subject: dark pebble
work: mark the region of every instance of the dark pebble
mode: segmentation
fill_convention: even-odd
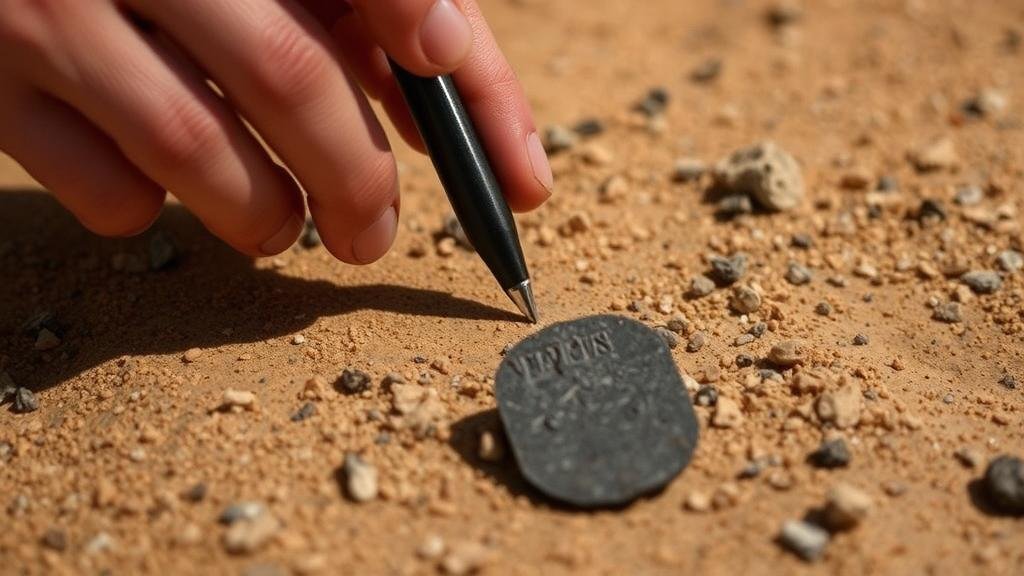
[[[290,418],[292,422],[301,422],[313,416],[316,412],[316,405],[311,402],[307,402],[300,407]]]
[[[851,455],[845,441],[841,438],[821,443],[820,447],[810,454],[808,459],[811,464],[820,468],[832,469],[846,466],[850,463]]]
[[[712,57],[704,61],[691,70],[690,77],[691,80],[698,83],[706,83],[715,80],[720,74],[724,65],[720,58]]]
[[[855,336],[853,340],[853,344],[859,346],[864,346],[869,344],[869,337],[864,334],[860,333]]]
[[[748,354],[738,354],[735,360],[737,367],[742,368],[748,367],[753,365],[755,361],[754,357]]]
[[[23,387],[18,387],[14,395],[13,410],[17,413],[28,413],[37,410],[39,406],[38,401],[32,391]]]
[[[374,443],[378,445],[388,445],[391,441],[391,435],[387,432],[380,432],[376,438],[375,437]]]
[[[763,469],[762,463],[758,461],[748,461],[737,475],[737,479],[753,479],[760,475]]]
[[[830,316],[833,310],[831,305],[827,302],[822,301],[815,306],[815,310],[816,314],[823,316]]]
[[[156,271],[162,270],[171,266],[177,262],[178,256],[178,250],[176,244],[169,235],[162,231],[158,231],[150,237],[148,245],[148,253],[150,269]]]
[[[68,542],[66,533],[62,530],[58,529],[49,529],[44,534],[41,539],[42,544],[48,548],[60,552],[64,552],[67,548]]]
[[[196,503],[203,501],[208,493],[208,487],[204,482],[199,482],[189,488],[182,493],[182,498],[189,502]]]
[[[985,487],[991,501],[1000,512],[1015,515],[1024,515],[1024,462],[1020,458],[1008,455],[1002,455],[991,461],[986,470],[984,478]]]
[[[582,120],[573,126],[572,129],[576,134],[584,138],[596,136],[602,134],[606,129],[604,122],[596,118],[588,118],[583,120]]]
[[[1012,375],[1006,372],[999,381],[1001,385],[1010,390],[1015,390],[1018,385],[1016,378]]]
[[[752,335],[756,338],[760,338],[766,333],[767,329],[767,324],[764,322],[756,322],[747,332]]]
[[[322,240],[314,222],[312,219],[306,219],[303,231],[300,237],[300,242],[301,246],[307,249],[312,249],[318,247],[322,244]]]
[[[345,369],[336,381],[334,387],[340,392],[347,394],[357,394],[371,389],[372,381],[370,375],[360,370],[354,369]]]
[[[738,253],[730,257],[725,257],[715,256],[711,258],[709,275],[714,281],[720,285],[730,285],[735,283],[745,274],[747,265],[747,255],[742,253]]]
[[[893,192],[899,190],[899,183],[896,177],[889,175],[883,175],[878,180],[876,184],[876,190],[883,192]]]
[[[695,394],[695,398],[694,400],[697,405],[706,407],[715,406],[717,403],[718,397],[718,393],[716,388],[710,385],[702,385]]]
[[[650,117],[658,116],[662,114],[667,107],[670,99],[669,95],[666,89],[661,87],[657,87],[650,90],[647,94],[635,107],[637,111],[641,112]]]
[[[945,220],[947,217],[947,213],[943,205],[939,201],[932,199],[924,199],[917,211],[917,218],[919,221],[934,220]]]
[[[762,380],[783,380],[782,374],[773,369],[766,368],[762,369],[758,372]]]
[[[791,238],[791,243],[794,247],[802,249],[810,249],[814,244],[813,237],[805,233],[799,233],[793,235]]]

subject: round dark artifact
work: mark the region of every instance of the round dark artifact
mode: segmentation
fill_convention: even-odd
[[[523,340],[507,353],[496,374],[496,394],[501,418],[522,473],[529,482],[550,497],[581,507],[618,506],[663,487],[688,464],[696,447],[699,431],[694,411],[668,347],[655,331],[633,320],[613,315],[601,315],[555,324]]]

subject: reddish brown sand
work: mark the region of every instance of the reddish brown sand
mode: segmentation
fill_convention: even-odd
[[[145,257],[148,237],[106,241],[86,233],[9,160],[0,158],[0,366],[37,393],[40,409],[24,416],[0,410],[0,573],[13,574],[253,573],[421,574],[475,567],[489,574],[1024,574],[1024,521],[985,513],[973,503],[969,487],[995,454],[1024,454],[1024,391],[999,384],[1005,372],[1024,382],[1024,273],[1005,274],[1002,288],[990,296],[958,292],[957,269],[993,269],[998,251],[1024,248],[1019,215],[1024,206],[1024,7],[1018,1],[808,1],[801,21],[778,31],[766,23],[763,2],[715,0],[646,2],[484,1],[502,45],[522,77],[541,126],[600,117],[608,131],[553,159],[558,191],[545,208],[519,219],[544,324],[611,310],[660,326],[681,313],[708,341],[697,353],[686,352],[687,333],[673,353],[682,371],[713,384],[741,407],[742,420],[731,429],[711,426],[713,410],[698,407],[703,437],[692,465],[662,492],[622,510],[583,513],[554,507],[525,486],[509,458],[487,464],[476,455],[479,433],[496,427],[491,381],[503,348],[537,329],[519,321],[476,255],[459,249],[446,258],[435,251],[446,203],[427,162],[400,147],[404,196],[401,232],[392,253],[371,268],[346,267],[320,247],[253,262],[228,250],[176,204],[155,224],[183,247],[179,266],[160,272],[130,272],[133,258]],[[680,185],[670,180],[674,159],[690,156],[712,162],[734,149],[770,137],[799,159],[807,185],[805,202],[793,212],[717,221],[703,195],[709,181]],[[781,524],[822,505],[825,492],[839,481],[858,486],[874,500],[870,515],[855,529],[835,536],[820,564],[805,564],[774,542]],[[752,262],[742,282],[760,290],[764,303],[746,322],[729,309],[727,289],[698,300],[683,297],[708,255],[747,251]],[[814,412],[815,392],[792,391],[795,373],[815,368],[831,391],[842,377],[860,384],[863,405],[857,425],[835,431]],[[218,516],[228,503],[262,501],[283,526],[251,554],[228,554]],[[392,394],[379,385],[393,371],[438,392],[443,408],[436,431],[419,437],[392,411]],[[332,382],[345,367],[373,374],[374,390],[352,397],[326,387],[311,419],[293,424],[307,379],[317,374]],[[803,366],[767,383],[733,361],[740,352],[761,358],[786,338],[805,342]],[[361,504],[346,499],[335,477],[346,452],[358,452],[379,471],[380,497]],[[907,151],[942,136],[951,139],[959,160],[949,168],[919,174],[907,160]],[[60,346],[40,353],[20,326],[43,309],[54,313],[65,329]],[[844,436],[853,454],[849,468],[818,471],[804,460],[824,437]],[[633,103],[656,84],[673,96],[662,126],[630,113]],[[1006,110],[979,120],[960,113],[962,101],[993,88],[1009,101]],[[845,175],[896,176],[902,190],[884,197],[839,186]],[[255,392],[257,411],[213,412],[228,388]],[[963,300],[963,323],[932,321],[929,300],[947,301],[956,294]],[[913,216],[925,197],[941,200],[950,216],[944,224],[922,225]],[[713,56],[724,62],[720,78],[704,85],[690,80],[690,70]],[[736,475],[752,457],[771,455],[782,463],[747,481]],[[813,283],[794,287],[783,280],[789,259],[813,268]],[[952,203],[956,185],[981,185],[986,195],[974,208]],[[764,337],[739,348],[732,341],[759,319],[770,324]],[[622,177],[623,196],[600,203],[599,188],[610,176]],[[209,488],[202,502],[190,502],[181,494],[200,481]],[[591,224],[579,233],[558,232],[580,214]],[[789,246],[795,232],[814,238],[810,251]],[[965,448],[978,456],[973,469],[953,455]],[[698,513],[683,505],[705,496],[712,508]],[[828,318],[813,311],[822,300],[834,307]],[[871,338],[866,347],[851,344],[858,332]],[[194,347],[203,353],[191,363],[182,359]],[[441,538],[445,550],[424,550]]]

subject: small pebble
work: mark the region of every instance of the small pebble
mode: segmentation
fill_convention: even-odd
[[[710,385],[702,385],[695,395],[694,402],[699,406],[703,406],[708,407],[715,406],[718,400],[718,392],[716,388]]]
[[[736,356],[735,362],[737,367],[742,368],[748,367],[753,365],[755,361],[754,357],[748,354],[740,354]]]
[[[53,332],[47,328],[42,328],[38,333],[34,346],[37,351],[49,351],[61,345],[61,339]]]
[[[791,284],[798,286],[808,284],[812,279],[812,273],[808,268],[799,263],[790,261],[788,264],[785,279]]]
[[[712,293],[716,286],[715,282],[706,276],[702,275],[697,275],[691,279],[689,294],[694,297],[699,298],[706,296]]]
[[[973,184],[965,184],[957,188],[954,198],[955,203],[962,206],[973,206],[979,204],[984,198],[984,191],[980,186]]]
[[[984,476],[984,484],[990,500],[1000,512],[1016,515],[1024,515],[1024,461],[1020,458],[1008,455],[1001,455],[990,462]]]
[[[814,246],[814,240],[809,234],[805,233],[792,234],[790,241],[791,245],[797,248],[804,249],[808,249]]]
[[[181,494],[183,499],[189,502],[196,503],[204,500],[208,492],[208,487],[204,482],[200,482],[193,485],[183,492]]]
[[[33,392],[27,388],[20,387],[14,392],[13,411],[16,413],[22,414],[36,411],[39,406],[38,401]]]
[[[322,245],[322,240],[315,223],[311,218],[307,218],[305,222],[303,230],[299,240],[301,247],[308,249],[312,249]]]
[[[169,235],[162,231],[156,231],[150,238],[148,244],[148,253],[150,269],[156,271],[163,270],[176,263],[178,255],[178,250],[176,245]]]
[[[829,535],[827,531],[815,525],[804,521],[791,520],[784,523],[779,537],[780,543],[786,548],[797,555],[802,559],[809,562],[815,562],[821,558],[829,541]]]
[[[841,483],[834,486],[827,492],[824,513],[824,521],[827,527],[833,531],[846,530],[850,529],[861,523],[870,513],[873,507],[873,502],[870,496],[861,490],[849,484]]]
[[[690,78],[693,82],[700,83],[707,83],[716,79],[720,74],[723,67],[723,63],[721,59],[716,57],[712,57],[703,61],[690,71]]]
[[[336,381],[334,385],[335,389],[345,394],[358,394],[366,391],[370,389],[372,385],[372,380],[370,375],[358,369],[345,369]]]
[[[787,340],[774,345],[771,349],[768,355],[768,360],[777,366],[784,368],[795,366],[803,361],[803,346],[800,342],[793,340]]]
[[[747,266],[747,255],[743,253],[737,253],[730,257],[713,256],[710,260],[710,270],[709,277],[719,285],[730,285],[735,283],[745,274]]]
[[[814,452],[809,455],[808,460],[814,467],[829,469],[844,467],[848,465],[851,459],[851,455],[846,443],[842,438],[824,441]]]
[[[698,331],[691,335],[688,341],[686,348],[687,352],[694,353],[698,351],[705,345],[706,337],[704,333]]]
[[[251,411],[256,409],[257,404],[257,400],[256,396],[253,392],[233,389],[230,388],[223,391],[220,407],[221,410],[228,410],[238,408]]]
[[[506,450],[504,441],[497,435],[490,431],[485,431],[480,434],[478,449],[478,456],[483,460],[487,462],[499,462],[504,458]]]
[[[41,543],[46,547],[58,552],[62,552],[66,550],[68,545],[68,541],[66,532],[59,529],[51,528],[44,533],[41,539]]]
[[[728,219],[745,214],[749,214],[753,212],[753,205],[748,195],[740,194],[730,194],[721,198],[716,205],[715,213],[719,218]]]
[[[859,346],[864,346],[869,344],[869,338],[866,334],[858,333],[853,339],[853,344]]]
[[[1009,390],[1013,390],[1017,389],[1018,385],[1017,379],[1012,375],[1008,373],[1004,373],[999,382],[1003,387]]]
[[[968,271],[960,277],[960,280],[978,294],[990,294],[994,293],[1000,289],[1002,285],[1002,280],[997,272],[985,270]]]
[[[1009,273],[1013,273],[1024,269],[1024,254],[1013,250],[1004,250],[997,255],[996,262],[999,268],[1004,271]]]
[[[182,360],[186,363],[193,363],[199,360],[203,355],[203,350],[199,348],[190,348],[183,353]]]
[[[942,203],[937,200],[931,199],[924,199],[917,210],[917,219],[922,222],[929,221],[944,221],[948,217],[947,212]]]
[[[653,329],[663,340],[669,349],[676,349],[679,342],[679,336],[674,332],[666,327],[658,326]]]
[[[928,172],[955,168],[959,162],[959,157],[952,139],[946,137],[926,144],[911,151],[909,157],[912,164],[919,172]]]
[[[306,339],[304,335],[300,334],[297,334],[292,337],[291,342],[294,345],[301,345],[305,343]]]
[[[744,418],[738,403],[730,398],[722,397],[718,397],[715,404],[715,410],[711,422],[712,426],[719,428],[734,428],[738,426],[743,422]]]
[[[961,305],[956,302],[948,302],[944,303],[941,303],[934,308],[932,318],[939,321],[947,323],[958,323],[962,321]]]
[[[691,158],[682,158],[675,161],[672,172],[672,180],[675,182],[684,183],[699,180],[707,171],[707,166],[702,160]]]
[[[248,554],[257,551],[277,535],[282,526],[280,521],[268,510],[260,505],[254,516],[239,518],[231,522],[224,535],[223,542],[225,549],[231,554]]]
[[[343,467],[345,478],[346,493],[353,501],[362,503],[376,499],[378,492],[378,474],[376,468],[371,464],[364,461],[361,457],[354,453],[348,453],[345,457]]]
[[[792,209],[799,205],[804,195],[804,185],[800,166],[792,156],[773,142],[765,141],[735,151],[717,164],[713,171],[715,186],[723,191],[749,195],[764,208],[770,211],[783,211]]]
[[[878,178],[875,188],[876,190],[882,192],[893,192],[899,190],[899,181],[895,176],[889,175],[884,175]]]
[[[656,87],[648,91],[644,98],[635,105],[634,109],[650,117],[660,116],[666,109],[670,99],[669,95],[666,89],[661,87]]]
[[[454,239],[458,246],[471,251],[475,249],[466,235],[463,227],[454,213],[450,213],[445,218],[443,224],[442,233],[446,236]]]
[[[1008,103],[1006,96],[1002,92],[989,88],[981,90],[978,94],[963,102],[961,108],[966,115],[974,117],[981,118],[997,116],[1006,110]]]
[[[572,149],[576,145],[577,137],[575,133],[565,127],[557,125],[553,125],[545,128],[544,135],[543,146],[548,153],[553,154]]]
[[[315,404],[311,402],[306,402],[289,418],[293,422],[301,422],[315,415],[317,410]]]
[[[231,504],[224,508],[218,518],[219,523],[230,525],[242,520],[252,520],[261,514],[265,511],[265,507],[262,503],[254,501],[244,501]]]
[[[738,286],[733,289],[730,301],[730,305],[733,310],[740,314],[751,314],[757,311],[761,307],[762,299],[759,293],[749,286]]]
[[[577,135],[584,138],[588,138],[602,134],[606,130],[605,123],[601,120],[597,118],[587,118],[578,122],[572,127],[572,131]]]
[[[815,307],[815,313],[821,316],[830,316],[833,310],[831,305],[827,302],[823,301],[818,303]]]

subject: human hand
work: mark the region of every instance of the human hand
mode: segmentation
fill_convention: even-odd
[[[308,206],[327,249],[344,262],[364,264],[380,258],[392,244],[397,228],[399,197],[394,156],[366,97],[378,99],[404,139],[422,152],[423,147],[385,58],[385,51],[414,74],[435,75],[452,72],[513,210],[533,210],[551,194],[551,172],[522,89],[497,46],[475,0],[319,0],[0,0],[0,145],[89,229],[107,236],[129,236],[146,230],[158,215],[169,190],[215,234],[240,251],[255,257],[285,251],[301,233],[304,215],[302,192],[293,177],[275,162],[239,117],[243,118],[287,166],[307,194]]]

